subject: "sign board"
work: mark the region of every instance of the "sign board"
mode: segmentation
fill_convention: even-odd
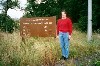
[[[27,18],[21,18],[20,21],[20,35],[23,36],[28,36],[33,37],[31,36],[44,37],[56,37],[56,17],[55,16],[53,17],[41,17]]]

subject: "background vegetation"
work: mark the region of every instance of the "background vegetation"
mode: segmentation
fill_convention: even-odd
[[[28,3],[29,3],[26,9],[26,15],[24,16],[29,17],[37,17],[41,16],[39,17],[46,16],[56,16],[58,20],[59,17],[60,19],[60,13],[62,9],[65,9],[68,13],[69,17],[72,19],[73,23],[78,23],[78,25],[80,29],[80,30],[85,31],[86,31],[87,27],[87,20],[88,22],[87,18],[88,14],[87,16],[88,12],[88,0],[81,1],[77,0],[65,0],[67,1],[61,0],[43,0],[42,3],[38,4],[37,4],[35,0],[29,0]],[[92,0],[93,6],[93,10],[92,8],[93,12],[92,11],[93,15],[92,13],[93,17],[93,20],[92,18],[93,24],[93,31],[96,30],[100,29],[100,22],[99,24],[100,20],[99,21],[100,13],[100,3],[99,5],[100,1],[100,0]]]
[[[88,22],[87,17],[87,15],[88,11],[87,13],[88,7],[88,0],[81,1],[77,0],[64,0],[66,1],[62,0],[42,0],[42,1],[39,5],[39,2],[38,4],[36,0],[27,0],[28,2],[26,9],[25,7],[25,12],[26,12],[24,16],[25,17],[39,17],[52,16],[56,16],[58,20],[59,17],[60,19],[60,13],[62,9],[65,9],[68,13],[69,17],[72,19],[73,23],[77,23],[77,25],[80,29],[82,31],[86,31],[87,27],[87,20]],[[93,9],[91,10],[93,10],[92,14],[93,12],[92,16],[93,14],[92,24],[93,22],[93,31],[97,31],[100,32],[100,18],[99,20],[100,16],[100,0],[92,0],[93,6],[92,4]],[[2,0],[1,1],[0,5],[4,6],[3,7],[2,13],[4,16],[2,16],[1,17],[2,19],[0,20],[0,24],[2,27],[2,22],[4,22],[5,25],[9,25],[5,23],[8,21],[6,17],[8,17],[7,15],[7,11],[9,8],[13,8],[16,7],[20,8],[19,5],[19,4],[18,0],[12,1],[14,0],[7,0],[2,2]],[[11,30],[8,30],[9,32],[12,31],[14,26],[13,26]],[[11,24],[14,22],[12,21],[10,24]],[[4,19],[4,21],[2,21],[3,19]],[[5,16],[5,20],[4,17]],[[15,23],[14,25],[16,25]]]

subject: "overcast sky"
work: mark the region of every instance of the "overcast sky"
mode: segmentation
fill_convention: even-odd
[[[20,19],[18,18],[22,17],[25,12],[20,9],[16,8],[14,9],[9,9],[7,13],[11,18],[15,18]],[[19,0],[20,2],[20,6],[25,8],[26,5],[24,4],[27,4],[27,0]]]

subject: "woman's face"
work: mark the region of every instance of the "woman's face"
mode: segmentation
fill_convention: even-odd
[[[66,13],[65,12],[61,12],[62,18],[62,19],[66,19]]]

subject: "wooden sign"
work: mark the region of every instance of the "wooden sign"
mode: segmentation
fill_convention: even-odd
[[[28,36],[33,37],[31,36],[44,37],[56,37],[56,17],[55,16],[53,17],[41,17],[27,18],[21,18],[20,21],[20,35],[23,36]]]

